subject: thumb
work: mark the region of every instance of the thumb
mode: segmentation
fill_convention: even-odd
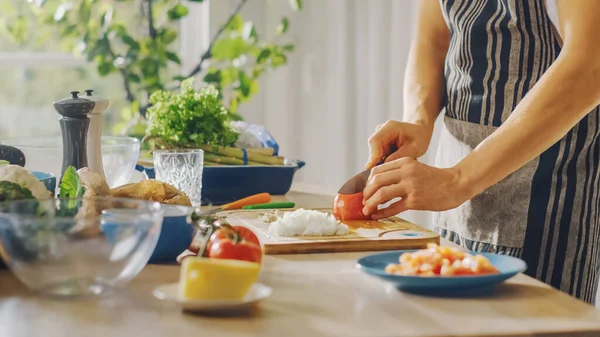
[[[366,164],[365,165],[365,169],[369,169],[375,166],[380,162],[384,155],[382,150],[378,143],[371,141],[369,145],[370,151],[370,155],[368,160]]]
[[[369,158],[366,164],[365,165],[365,169],[370,169],[377,165],[380,161],[381,155],[376,153],[372,153]]]

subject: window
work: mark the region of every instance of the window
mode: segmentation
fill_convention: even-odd
[[[60,128],[57,120],[58,115],[51,104],[55,101],[68,96],[70,91],[77,90],[94,89],[96,94],[110,100],[109,108],[105,113],[104,133],[114,134],[113,128],[121,119],[121,110],[128,105],[123,87],[122,79],[117,73],[104,77],[98,75],[95,64],[61,51],[59,39],[47,35],[52,33],[47,27],[37,25],[26,0],[0,0],[0,25],[4,15],[9,15],[1,8],[3,1],[13,2],[16,11],[25,17],[31,33],[27,41],[21,45],[15,43],[4,34],[0,34],[0,139],[33,135],[40,136],[60,136]],[[193,68],[208,40],[208,4],[186,3],[190,10],[189,15],[181,21],[180,27],[179,46],[183,70]],[[115,3],[119,17],[135,17],[133,10],[140,10],[131,2]],[[36,43],[41,37],[45,37],[43,44]]]

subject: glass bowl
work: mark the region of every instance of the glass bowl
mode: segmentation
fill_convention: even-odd
[[[102,136],[102,150],[103,164],[108,185],[112,188],[123,185],[128,183],[135,169],[140,151],[140,141],[135,137]],[[13,146],[19,148],[24,154],[26,159],[26,163],[25,167],[30,171],[37,171],[51,173],[57,177],[61,177],[62,161],[62,137],[29,137],[27,138],[20,138],[0,139],[0,144]]]
[[[68,199],[26,200],[0,203],[0,255],[18,279],[31,289],[42,294],[64,297],[91,296],[109,293],[116,288],[125,285],[139,273],[147,263],[156,246],[160,234],[164,211],[159,203],[138,200],[107,197],[98,197],[90,199]]]

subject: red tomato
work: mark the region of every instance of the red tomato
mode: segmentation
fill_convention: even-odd
[[[211,235],[207,248],[209,258],[232,259],[261,263],[262,259],[262,251],[259,240],[251,230],[242,226],[223,226]]]
[[[362,200],[363,202],[363,192],[352,194],[337,194],[334,200],[333,209],[333,213],[336,219],[343,221],[346,220],[370,220],[371,217],[363,214],[362,210],[364,206]]]

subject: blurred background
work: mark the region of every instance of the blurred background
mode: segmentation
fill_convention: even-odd
[[[169,87],[171,79],[192,74],[202,56],[223,27],[228,24],[217,40],[217,46],[196,75],[198,86],[213,81],[236,100],[235,112],[247,122],[265,125],[278,143],[283,155],[307,162],[295,177],[294,189],[333,194],[348,177],[363,169],[368,155],[368,138],[377,125],[387,120],[402,118],[403,75],[413,28],[416,0],[301,0],[245,0],[179,1],[155,0],[153,8],[148,8],[145,1],[135,0],[109,1],[0,0],[0,79],[0,138],[34,135],[59,135],[61,131],[51,102],[66,97],[71,90],[94,89],[96,94],[112,101],[105,115],[105,134],[114,135],[135,133],[139,113],[150,91]],[[153,37],[152,28],[169,53],[161,54],[162,49],[146,50]],[[262,63],[267,64],[259,74],[241,76],[238,70]],[[429,225],[428,214],[412,213],[405,217],[423,225]],[[135,103],[127,98],[122,70],[126,71]],[[431,161],[436,141],[435,136],[431,148],[422,160]],[[235,51],[248,45],[256,47],[256,52]],[[154,20],[149,28],[149,9]],[[157,72],[151,66],[156,63],[161,65]]]

